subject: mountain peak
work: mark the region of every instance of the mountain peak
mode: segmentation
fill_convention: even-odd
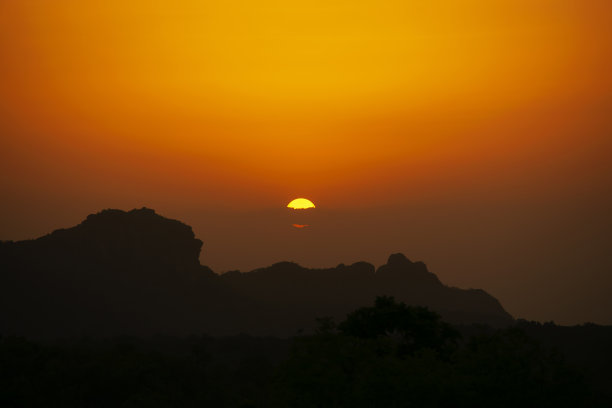
[[[145,268],[151,276],[153,271],[170,270],[200,270],[199,256],[203,242],[197,239],[191,227],[177,220],[166,218],[156,213],[153,209],[144,207],[127,211],[116,209],[106,209],[86,217],[84,221],[74,227],[57,230],[32,242],[34,253],[47,258],[46,264],[56,263],[66,270],[75,268],[64,266],[76,264],[86,265],[93,261],[96,265],[82,270],[97,270],[103,265],[116,265],[107,272],[127,268],[144,272]]]
[[[159,215],[152,209],[145,207],[141,207],[141,208],[128,211],[117,209],[105,209],[97,213],[88,215],[85,222],[89,222],[96,221],[106,219],[114,217],[129,216],[136,217],[157,217],[164,218]]]
[[[394,253],[389,256],[387,261],[387,265],[392,266],[402,266],[407,264],[411,264],[414,262],[412,262],[402,253]]]

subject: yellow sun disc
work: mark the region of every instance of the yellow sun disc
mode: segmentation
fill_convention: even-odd
[[[299,198],[292,200],[287,206],[288,208],[297,209],[304,209],[315,208],[315,207],[314,203],[307,199],[303,198]]]

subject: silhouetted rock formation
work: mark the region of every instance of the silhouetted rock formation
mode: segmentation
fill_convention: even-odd
[[[216,334],[247,332],[255,334],[291,335],[300,329],[310,330],[315,324],[314,317],[331,316],[341,320],[351,310],[371,302],[378,295],[389,295],[409,304],[428,306],[453,323],[487,323],[499,326],[511,323],[512,319],[495,298],[480,290],[464,290],[445,286],[420,262],[412,262],[401,254],[394,254],[376,272],[373,265],[363,262],[326,269],[308,269],[291,262],[283,262],[247,273],[234,272],[218,275],[199,263],[198,257],[202,244],[194,235],[190,227],[178,221],[167,219],[146,208],[130,211],[106,210],[91,216],[75,227],[59,230],[35,240],[0,243],[0,333],[42,336],[97,335],[206,332]]]
[[[485,323],[495,326],[509,325],[513,320],[496,299],[482,290],[466,290],[444,286],[433,273],[429,272],[423,262],[411,262],[402,254],[394,254],[389,257],[388,263],[375,270],[374,266],[365,262],[359,262],[349,266],[340,265],[335,268],[323,269],[308,269],[291,262],[283,262],[242,274],[235,272],[221,275],[221,279],[243,298],[247,298],[269,307],[269,311],[263,319],[272,321],[283,322],[284,326],[295,325],[295,329],[311,327],[313,316],[330,316],[339,320],[352,310],[369,302],[380,294],[390,295],[408,304],[426,306],[440,313],[445,320],[454,323]]]

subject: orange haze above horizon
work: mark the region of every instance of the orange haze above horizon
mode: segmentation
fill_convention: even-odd
[[[1,240],[30,238],[79,221],[84,215],[108,207],[128,209],[145,205],[190,223],[200,232],[213,227],[200,212],[263,212],[282,207],[293,197],[307,196],[331,211],[383,211],[406,221],[406,205],[419,207],[409,215],[421,218],[423,231],[433,224],[458,225],[462,209],[471,208],[482,217],[474,221],[485,243],[500,232],[491,228],[499,220],[521,220],[527,207],[532,221],[555,213],[559,222],[588,214],[598,221],[578,223],[600,244],[590,246],[598,275],[612,263],[602,251],[603,228],[609,224],[612,136],[612,3],[606,0],[452,0],[433,2],[354,0],[291,2],[273,0],[155,1],[20,0],[0,2],[0,132]],[[341,243],[346,238],[345,251],[328,245],[325,250],[357,257],[371,256],[362,248],[348,251],[352,237],[375,233],[376,225],[357,233],[350,228],[365,228],[363,220],[340,225],[326,235]],[[244,265],[229,265],[224,261],[227,249],[203,249],[206,262],[228,269],[269,261],[262,241]],[[481,248],[468,236],[449,241],[426,233],[420,259],[472,241],[474,254]],[[570,233],[551,235],[552,245],[542,250],[540,270],[574,239]],[[507,292],[502,279],[481,282],[468,272],[447,277],[447,281]],[[516,253],[531,241],[518,236],[507,246]],[[308,257],[317,265],[335,260],[329,252]]]
[[[83,2],[74,0],[24,1],[0,4],[0,45],[4,61],[0,68],[2,134],[13,134],[12,140],[3,140],[3,148],[11,154],[11,168],[31,157],[47,170],[40,181],[42,189],[51,177],[68,190],[111,179],[120,190],[169,188],[186,198],[224,197],[219,202],[232,201],[236,185],[265,201],[271,196],[283,197],[297,189],[326,197],[336,205],[371,188],[381,195],[396,185],[439,190],[456,185],[458,179],[480,183],[482,167],[501,167],[528,160],[522,172],[530,172],[531,151],[588,149],[603,142],[597,130],[609,106],[611,55],[610,3],[603,1],[447,1],[425,6],[403,1],[314,1],[307,4],[273,1]],[[574,141],[570,129],[586,124],[594,127],[592,134]],[[350,200],[358,204],[377,205],[380,196],[375,199]],[[156,184],[141,179],[144,170],[157,180]]]

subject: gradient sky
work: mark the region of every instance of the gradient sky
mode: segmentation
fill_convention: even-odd
[[[148,207],[192,225],[204,244],[201,261],[219,272],[235,269],[247,270],[282,260],[293,260],[308,266],[328,266],[365,260],[380,266],[391,252],[402,252],[414,260],[422,260],[448,285],[485,288],[515,316],[567,324],[588,321],[612,324],[612,37],[612,3],[607,0],[479,0],[427,2],[378,0],[236,1],[0,0],[0,239],[28,239],[80,222],[88,214],[106,208]],[[318,206],[306,223],[287,212],[286,204],[295,197],[308,197]],[[291,228],[292,223],[312,225],[302,229]]]

